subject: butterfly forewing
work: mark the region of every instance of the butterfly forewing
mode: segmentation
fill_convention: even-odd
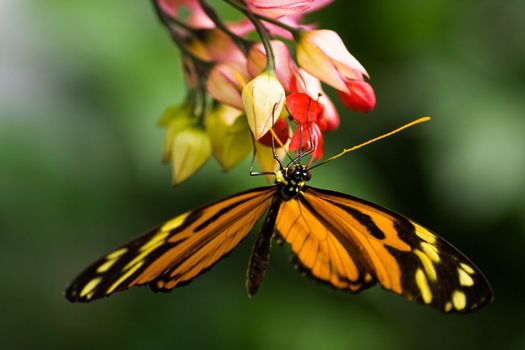
[[[400,215],[379,206],[351,196],[335,192],[307,187],[297,201],[302,203],[303,218],[309,220],[307,215],[316,215],[318,221],[325,227],[330,229],[330,240],[336,239],[347,251],[364,278],[369,274],[386,289],[422,303],[431,305],[443,312],[468,313],[492,301],[492,291],[483,274],[460,252],[446,241],[420,225]],[[300,250],[298,257],[302,262],[304,253]],[[311,235],[307,230],[302,235]],[[319,275],[312,271],[314,276]],[[341,287],[333,283],[335,287]]]
[[[88,302],[137,285],[149,285],[155,290],[165,291],[190,281],[214,264],[238,245],[268,208],[275,191],[275,187],[265,187],[244,192],[192,211],[187,212],[170,220],[144,235],[111,252],[91,265],[73,281],[66,291],[66,297],[71,301]]]

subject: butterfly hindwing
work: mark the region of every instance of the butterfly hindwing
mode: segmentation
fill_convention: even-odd
[[[400,215],[372,203],[344,194],[305,186],[304,192],[295,201],[297,206],[301,208],[303,220],[312,220],[308,215],[317,217],[316,221],[323,224],[321,230],[331,231],[326,236],[328,241],[337,240],[347,252],[357,268],[352,275],[348,275],[350,281],[367,280],[368,273],[386,289],[416,301],[433,306],[443,312],[468,313],[492,301],[492,291],[481,271],[474,266],[471,261],[449,243],[422,226]],[[304,252],[300,251],[298,257],[304,265]],[[311,270],[314,276],[318,277],[319,273]],[[336,288],[341,286],[332,283]]]
[[[209,268],[238,245],[268,208],[275,191],[275,187],[264,187],[240,193],[212,204],[180,215],[166,222],[148,233],[109,253],[94,263],[78,276],[66,290],[66,298],[72,301],[88,302],[137,285],[150,285],[153,290],[166,291],[190,281]]]
[[[298,198],[286,202],[282,204],[277,220],[276,229],[282,239],[290,244],[292,251],[295,255],[295,261],[302,270],[318,280],[329,284],[336,288],[356,292],[374,283],[371,274],[367,271],[367,267],[357,250],[358,244],[346,244],[344,237],[339,235],[339,231],[306,203]]]

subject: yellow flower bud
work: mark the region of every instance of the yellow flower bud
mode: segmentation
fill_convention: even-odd
[[[242,94],[242,101],[247,117],[248,123],[255,138],[258,139],[265,135],[272,126],[272,120],[277,120],[282,110],[285,99],[285,92],[283,87],[272,70],[267,70],[262,73],[249,82],[243,89]]]
[[[171,152],[173,184],[175,185],[179,184],[195,173],[210,157],[212,150],[210,138],[204,130],[196,126],[191,126],[180,131],[176,131],[173,140]]]
[[[252,140],[249,127],[245,116],[239,110],[223,104],[218,104],[207,116],[205,122],[206,129],[210,137],[214,156],[219,162],[224,171],[228,171],[242,161],[252,150]]]
[[[159,121],[159,125],[166,128],[166,132],[163,150],[163,156],[162,158],[163,162],[167,162],[171,160],[172,156],[171,152],[172,150],[172,145],[175,134],[185,129],[194,123],[194,118],[192,118],[191,109],[187,104],[180,106],[174,106],[170,107],[164,112]]]

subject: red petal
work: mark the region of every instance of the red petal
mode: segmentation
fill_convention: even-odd
[[[306,124],[302,124],[298,125],[292,138],[289,149],[294,152],[298,152],[299,148],[304,152],[307,152],[314,148],[313,157],[314,159],[318,159],[322,157],[323,153],[323,146],[324,142],[322,133],[317,123],[308,123],[308,128]],[[302,128],[302,137],[301,134],[301,126]]]
[[[273,126],[273,130],[283,145],[288,141],[289,135],[289,127],[285,120],[281,119],[278,119]],[[272,146],[272,140],[273,136],[270,130],[258,140],[260,143],[270,147]],[[276,139],[275,143],[275,147],[279,149],[280,145]]]
[[[293,120],[300,124],[316,122],[319,114],[323,108],[321,104],[311,98],[307,94],[301,93],[291,93],[286,99],[286,106],[288,110],[291,115]]]

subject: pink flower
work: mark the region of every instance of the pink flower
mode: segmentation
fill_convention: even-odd
[[[228,35],[218,29],[201,31],[200,36],[205,46],[211,61],[222,63],[241,62],[245,62],[244,54]]]
[[[290,88],[293,76],[292,68],[295,68],[295,64],[290,54],[288,47],[281,41],[273,40],[271,44],[274,52],[276,68],[276,73],[277,77],[287,92]],[[247,70],[253,76],[260,74],[266,66],[266,54],[262,43],[253,45],[248,54]]]
[[[223,63],[219,63],[213,67],[208,77],[207,84],[207,91],[213,98],[221,102],[243,111],[242,92],[243,88],[249,79],[249,76],[245,69],[245,65],[238,63],[230,65]]]
[[[349,53],[341,39],[335,32],[328,30],[317,30],[301,33],[297,48],[297,55],[300,66],[306,71],[322,81],[338,90],[338,94],[344,105],[348,108],[355,111],[366,113],[370,111],[374,108],[376,101],[375,94],[372,87],[364,81],[364,77],[368,77],[368,74],[362,65]]]
[[[197,0],[158,0],[159,6],[165,13],[171,17],[177,18],[183,20],[183,16],[179,14],[182,11],[189,14],[187,18],[184,19],[184,22],[189,26],[193,28],[204,29],[210,29],[215,27],[215,25],[211,19],[207,16]]]
[[[286,1],[276,0],[271,1],[263,0],[256,0],[252,1],[246,1],[254,12],[275,19],[282,23],[295,28],[301,28],[307,30],[315,29],[315,25],[307,25],[301,24],[304,15],[314,12],[330,4],[334,0],[284,0]],[[272,23],[263,21],[265,28],[269,31],[272,36],[279,36],[288,40],[293,40],[292,34],[285,29]],[[232,31],[239,35],[244,35],[255,30],[252,23],[247,19],[229,26]]]
[[[319,9],[326,6],[334,0],[247,0],[246,3],[249,8],[255,13],[272,18],[279,18],[290,15],[301,15],[318,10]]]
[[[367,113],[371,111],[375,107],[376,101],[376,97],[373,89],[366,81],[347,81],[346,84],[347,88],[347,92],[339,91],[337,92],[340,99],[345,107],[351,110],[358,112]]]
[[[363,80],[364,76],[368,77],[368,74],[364,68],[350,53],[337,33],[330,30],[314,30],[312,31],[304,31],[300,34],[297,46],[297,57],[299,64],[303,69],[322,81],[338,90],[343,91],[347,90],[345,80]]]
[[[246,3],[249,8],[255,13],[268,17],[275,18],[279,18],[286,15],[302,14],[304,12],[316,1],[314,0],[247,0]]]

